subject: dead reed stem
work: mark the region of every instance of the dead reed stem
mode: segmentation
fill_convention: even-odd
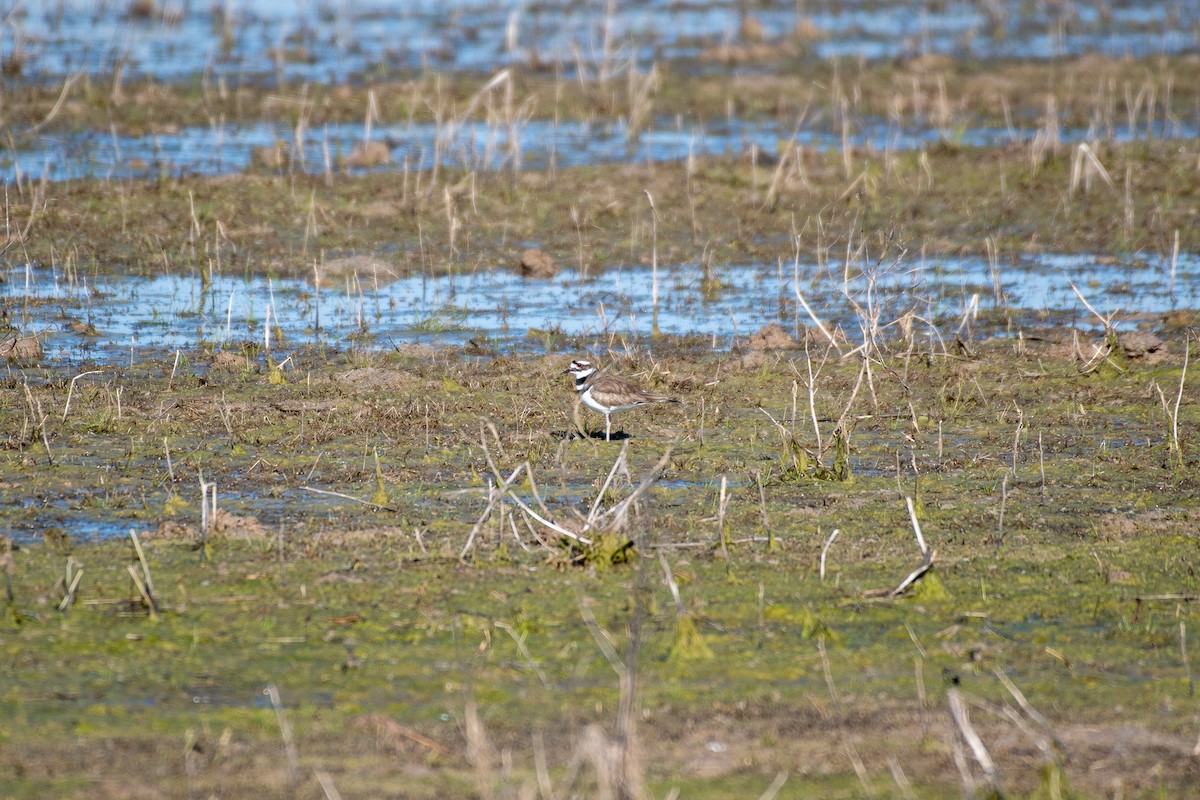
[[[1027,699],[1023,693],[1009,677],[1001,670],[993,667],[993,674],[997,677],[1027,716],[1039,726],[1047,737],[1051,740],[1061,753],[1067,753],[1066,746],[1057,735],[1049,722]]]
[[[904,497],[916,539],[922,554],[926,554],[928,550],[924,539],[916,512],[914,501],[910,496]]]
[[[768,516],[765,495],[765,491],[762,479],[762,474],[761,470],[755,470],[755,478],[758,490],[760,502],[760,509],[763,528],[767,532],[768,546],[768,550],[774,550],[776,546],[773,530],[771,528]]]
[[[923,562],[907,576],[903,580],[898,586],[886,594],[887,597],[897,597],[914,584],[933,568],[936,558],[936,550],[929,550]]]
[[[831,546],[840,533],[840,529],[834,529],[824,544],[821,551],[819,569],[820,582],[824,583],[826,571],[826,564],[827,554]]]
[[[331,776],[326,772],[322,770],[314,770],[314,775],[321,787],[327,799],[328,800],[343,800],[335,785]]]
[[[644,791],[637,726],[637,655],[640,644],[641,619],[640,594],[635,591],[635,607],[627,631],[628,635],[625,660],[619,657],[607,633],[600,627],[586,602],[580,601],[581,615],[598,647],[618,676],[619,684],[619,696],[616,726],[617,734],[613,753],[607,773],[611,776],[612,788],[618,800],[640,800],[644,795]]]
[[[158,620],[158,612],[154,600],[137,571],[132,564],[128,564],[127,570],[132,579],[134,584],[147,608],[152,619]]]
[[[1179,411],[1186,379],[1186,375],[1190,356],[1190,333],[1185,341],[1185,357],[1182,367],[1178,391],[1171,414],[1171,433],[1173,449],[1179,466],[1182,466],[1184,462],[1179,437],[1178,423]]]
[[[353,502],[372,508],[393,513],[398,513],[399,509],[393,507],[359,499],[350,495],[335,491],[319,489],[314,487],[306,486],[301,486],[301,490],[316,494],[332,496],[347,500]]]
[[[759,800],[773,800],[778,794],[786,783],[789,776],[788,771],[780,771],[765,791],[760,795]]]
[[[64,596],[57,607],[60,612],[66,612],[70,607],[74,603],[78,587],[81,581],[84,571],[83,569],[79,569],[74,575],[70,583]]]
[[[996,766],[981,739],[971,723],[969,712],[960,690],[951,687],[947,693],[951,716],[963,741],[967,744],[984,773],[984,777],[991,789],[999,796],[1003,796],[1003,790]],[[964,779],[971,774],[968,768]]]
[[[496,620],[493,624],[508,634],[513,640],[525,661],[525,665],[534,670],[545,689],[552,689],[551,684],[545,672],[533,658],[525,643],[527,633],[518,634],[512,625],[504,621]]]
[[[1184,666],[1188,681],[1188,692],[1189,696],[1194,696],[1194,680],[1187,651],[1187,644],[1186,623],[1180,620],[1180,642],[1181,658]]]
[[[98,374],[102,374],[102,370],[91,370],[79,374],[73,377],[70,383],[62,417],[62,421],[65,422],[69,413],[70,406],[76,382],[81,378],[89,375]]]
[[[497,489],[490,492],[489,502],[473,527],[467,540],[459,556],[460,561],[465,560],[467,554],[472,549],[475,539],[494,508],[517,478],[526,468],[527,462],[518,466],[502,484]]]
[[[143,572],[145,585],[149,593],[153,596],[155,591],[149,567],[138,535],[135,530],[130,529],[129,535],[131,539]]]
[[[294,784],[299,778],[299,770],[298,755],[292,730],[283,708],[279,691],[274,683],[270,683],[263,691],[270,701],[275,712],[281,735],[284,743],[290,778]]]

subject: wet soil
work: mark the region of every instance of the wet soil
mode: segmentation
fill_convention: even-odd
[[[5,731],[6,792],[76,794],[82,773],[91,797],[166,785],[241,794],[254,764],[277,794],[314,790],[318,769],[344,791],[384,795],[400,779],[428,796],[506,792],[535,779],[533,733],[541,732],[553,782],[565,781],[593,723],[612,736],[619,682],[586,627],[582,603],[639,669],[641,748],[650,785],[712,794],[763,789],[782,770],[794,793],[835,785],[860,794],[854,763],[861,761],[868,786],[892,785],[894,759],[922,796],[957,795],[956,729],[946,710],[950,689],[964,692],[1007,785],[1024,793],[1051,779],[1094,794],[1172,792],[1195,781],[1189,669],[1180,649],[1196,584],[1195,400],[1188,381],[1179,409],[1182,455],[1172,450],[1169,419],[1183,366],[1183,336],[1167,339],[1158,358],[1129,358],[1090,336],[1075,359],[1070,331],[1044,332],[1040,339],[975,341],[970,356],[890,341],[867,379],[860,358],[839,358],[816,333],[802,349],[717,351],[674,337],[605,358],[614,370],[684,398],[683,407],[653,407],[615,417],[622,440],[571,439],[570,390],[560,374],[569,355],[473,357],[452,349],[403,354],[294,351],[286,369],[254,351],[230,370],[152,360],[77,382],[63,421],[68,380],[9,380],[7,456],[0,476],[7,524],[19,533],[6,560],[11,594],[1,645],[10,668]],[[575,526],[624,446],[635,483],[668,447],[672,454],[623,535],[635,542],[634,563],[608,564],[603,550],[585,556],[551,531],[492,513],[471,547],[462,552],[496,475],[528,460],[552,518]],[[879,597],[923,561],[902,497],[913,497],[935,568],[900,598]],[[128,529],[140,530],[156,594],[154,617],[130,579]],[[1004,670],[1050,727],[1030,732],[1005,715],[1020,707],[992,672]],[[464,725],[472,697],[495,755],[471,762]],[[278,685],[300,761],[294,778],[265,685]],[[837,456],[835,421],[850,408],[849,481],[827,480]],[[202,537],[199,481],[217,485],[218,516]],[[70,519],[80,512],[106,523],[98,541]],[[84,573],[68,611],[55,609],[78,570]],[[677,609],[658,557],[661,553],[682,596]],[[810,359],[816,376],[811,422],[805,385]],[[635,656],[625,648],[635,619],[643,632]],[[620,477],[603,502],[614,503],[631,489]],[[134,765],[152,765],[157,778],[129,780]],[[1039,754],[1050,736],[1070,759]],[[67,753],[69,767],[48,768],[48,752]]]
[[[917,151],[780,147],[684,161],[529,170],[460,168],[312,174],[283,158],[223,177],[13,182],[6,195],[5,341],[30,345],[0,373],[0,518],[6,606],[0,625],[0,794],[17,797],[244,796],[467,796],[598,795],[643,778],[653,796],[760,796],[785,772],[781,796],[962,796],[963,786],[1002,786],[1016,796],[1181,797],[1199,782],[1189,633],[1197,591],[1197,424],[1192,307],[1170,307],[1100,323],[1110,304],[1076,318],[1012,319],[1001,302],[967,326],[955,318],[879,317],[867,302],[833,332],[792,311],[792,325],[720,339],[686,330],[531,331],[537,347],[453,338],[457,317],[429,316],[419,337],[384,342],[366,324],[335,339],[281,334],[261,317],[227,338],[196,334],[188,345],[89,351],[106,279],[190,275],[203,287],[284,276],[363,298],[360,269],[385,278],[516,269],[529,249],[581,274],[647,268],[690,270],[717,297],[729,264],[779,270],[799,259],[850,280],[919,255],[980,256],[1003,266],[1050,253],[1165,266],[1196,252],[1196,141],[1149,136],[1065,144],[1051,135],[1061,123],[1142,128],[1194,116],[1194,58],[981,64],[915,59],[778,76],[801,62],[767,49],[749,55],[765,71],[710,78],[663,66],[647,109],[648,72],[558,96],[559,79],[513,73],[536,116],[665,114],[803,116],[810,101],[831,128],[845,109],[950,127],[975,118],[1006,125],[1004,108],[1040,134],[1002,148],[967,148],[953,138]],[[81,78],[66,91],[30,85],[5,101],[9,125],[134,131],[227,119],[362,120],[367,86],[220,89]],[[580,355],[683,401],[615,415],[616,441],[603,441],[603,418],[578,408],[562,369]],[[459,119],[486,78],[414,74],[372,87],[383,115]],[[592,509],[611,509],[648,481],[622,525],[601,534],[583,526]],[[74,345],[42,347],[29,306],[60,314]],[[527,463],[502,503],[493,488]],[[145,301],[148,331],[169,313]],[[64,291],[30,293],[36,274]],[[622,769],[613,770],[613,743],[627,743]]]

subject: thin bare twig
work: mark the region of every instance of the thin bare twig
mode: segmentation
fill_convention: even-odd
[[[357,498],[347,494],[329,490],[323,490],[308,486],[301,486],[301,490],[313,493],[337,497],[367,506],[373,508],[394,513],[399,512],[396,508],[375,503]]]
[[[1001,784],[997,768],[981,739],[971,723],[968,709],[961,692],[955,688],[950,688],[947,693],[951,716],[957,727],[963,739],[971,750],[977,762],[983,770],[985,779],[994,790],[1001,792]]]

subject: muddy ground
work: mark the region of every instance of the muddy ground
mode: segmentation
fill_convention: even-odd
[[[1033,797],[1178,797],[1200,781],[1189,635],[1197,589],[1197,413],[1188,308],[1106,332],[1095,325],[1014,329],[1000,318],[959,337],[946,319],[935,336],[911,319],[869,341],[812,328],[739,339],[732,349],[692,336],[602,341],[547,333],[537,354],[359,340],[319,348],[283,341],[269,354],[250,341],[155,354],[73,381],[96,364],[16,355],[5,373],[0,481],[7,605],[0,635],[6,678],[0,690],[0,793],[17,797],[322,796],[486,797],[595,795],[760,796],[781,779],[780,797],[961,797],[964,785]],[[376,255],[402,271],[514,267],[529,245],[591,269],[653,261],[690,264],[791,259],[795,245],[835,260],[865,242],[867,261],[899,252],[1089,252],[1109,256],[1196,248],[1194,140],[1097,145],[1107,176],[1074,179],[1077,149],[1033,143],[980,152],[948,144],[920,154],[800,152],[772,164],[739,158],[536,173],[309,175],[284,168],[218,179],[38,184],[9,188],[10,260],[52,264],[66,277],[207,270],[306,275],[337,256]],[[583,352],[683,402],[615,416],[616,441],[602,441],[603,420],[585,411],[578,436],[564,366]],[[612,509],[646,483],[621,523],[587,525],[590,509]],[[490,489],[528,462],[501,504]],[[216,485],[216,512],[202,512],[201,483]],[[8,293],[5,318],[20,322],[19,293]],[[1160,77],[1161,62],[1132,65]]]
[[[560,373],[566,356],[468,359],[456,352],[372,355],[369,366],[338,355],[302,354],[282,377],[244,360],[231,372],[146,362],[140,371],[76,389],[66,423],[60,418],[68,385],[9,380],[10,403],[3,480],[9,523],[52,519],[54,507],[91,508],[114,528],[140,530],[158,611],[152,615],[126,568],[142,569],[129,541],[82,542],[54,525],[8,553],[10,600],[5,631],[7,792],[128,796],[132,792],[243,793],[264,784],[278,796],[320,796],[316,769],[349,795],[506,794],[536,785],[535,757],[545,759],[551,784],[569,783],[592,724],[613,736],[620,682],[585,624],[585,607],[621,655],[638,663],[638,755],[656,795],[675,787],[698,796],[761,792],[778,772],[789,772],[788,792],[894,792],[907,779],[921,796],[957,796],[954,749],[963,747],[946,707],[951,689],[964,693],[1005,786],[1023,792],[1058,778],[1091,795],[1173,792],[1196,781],[1190,668],[1184,652],[1196,577],[1195,405],[1186,394],[1178,412],[1183,458],[1171,448],[1170,421],[1182,365],[1182,336],[1132,360],[1119,348],[1090,365],[1075,358],[1069,332],[1023,344],[995,339],[965,353],[896,352],[873,364],[869,384],[860,362],[810,340],[817,389],[810,417],[803,350],[706,353],[685,341],[664,341],[649,355],[613,359],[614,367],[685,400],[617,418],[620,441],[571,438],[571,403]],[[614,460],[624,450],[630,472],[607,488],[601,506],[619,503],[649,471],[657,479],[626,526],[584,548],[514,508],[488,515],[471,548],[463,550],[496,478],[528,460],[551,521],[577,533]],[[934,568],[900,597],[881,596],[923,562],[903,497],[914,500]],[[278,685],[297,750],[295,774],[263,686]],[[202,538],[198,480],[218,485],[218,513]],[[836,422],[849,407],[849,475],[838,481]],[[1009,675],[1041,717],[1027,716],[993,671]],[[491,749],[473,738],[472,702]],[[72,606],[56,608],[81,569]],[[534,488],[522,476],[519,495],[532,505]],[[681,593],[677,607],[662,559]]]

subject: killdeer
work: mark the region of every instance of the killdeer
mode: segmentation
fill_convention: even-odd
[[[582,404],[605,415],[606,423],[606,441],[611,440],[611,413],[634,408],[644,405],[666,402],[679,403],[677,399],[662,394],[652,393],[630,381],[614,375],[599,373],[591,361],[576,358],[562,374],[572,374],[575,379],[575,389]]]

